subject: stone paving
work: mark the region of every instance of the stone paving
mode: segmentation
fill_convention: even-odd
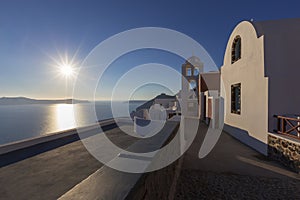
[[[300,184],[298,180],[263,177],[259,177],[242,175],[221,173],[210,172],[206,172],[198,170],[183,170],[178,181],[177,189],[175,199],[179,200],[184,199],[300,199]]]
[[[275,162],[262,155],[245,145],[241,143],[226,133],[222,132],[220,139],[212,151],[203,159],[198,159],[198,154],[206,129],[205,125],[200,125],[200,130],[191,146],[185,154],[181,173],[177,183],[176,193],[174,194],[176,200],[187,199],[300,199],[300,175],[291,171]]]

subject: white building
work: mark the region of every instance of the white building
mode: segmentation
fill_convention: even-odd
[[[220,104],[222,103],[220,100],[220,73],[219,71],[216,71],[212,72],[200,73],[200,93],[199,95],[201,104],[200,105],[200,118],[201,120],[206,122],[212,128],[219,128],[220,126],[220,117],[224,117],[219,115],[220,109]]]
[[[228,41],[224,57],[224,62],[221,68],[221,97],[224,98],[224,130],[228,132],[245,143],[262,153],[267,155],[268,149],[268,135],[274,133],[278,128],[277,120],[273,115],[300,114],[299,78],[300,72],[300,19],[290,19],[275,21],[253,22],[244,21],[238,24],[233,31]]]

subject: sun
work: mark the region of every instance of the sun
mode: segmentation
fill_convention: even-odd
[[[60,72],[63,76],[68,77],[69,77],[73,75],[74,75],[74,68],[73,66],[68,64],[63,64],[65,65],[61,65],[60,68]]]
[[[57,58],[54,56],[50,56],[50,57],[53,61],[53,63],[49,65],[52,67],[53,67],[56,79],[57,78],[62,78],[65,80],[70,80],[76,78],[77,76],[80,64],[80,63],[75,57],[77,53],[70,58],[67,53],[63,54],[58,53],[58,58]]]

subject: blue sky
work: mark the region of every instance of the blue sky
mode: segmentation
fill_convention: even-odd
[[[34,1],[28,0],[0,0],[0,96],[26,96],[36,98],[63,98],[71,96],[71,90],[72,80],[67,80],[70,87],[66,88],[66,80],[58,75],[54,68],[55,60],[59,60],[59,55],[75,56],[76,62],[81,62],[96,45],[114,34],[134,28],[151,26],[152,27],[163,27],[179,31],[193,38],[205,48],[214,60],[217,66],[221,66],[225,49],[229,35],[237,23],[243,20],[253,19],[257,21],[287,18],[296,18],[300,16],[299,10],[300,4],[296,1],[218,1],[214,0],[206,1],[129,1],[113,1],[65,0],[38,0]],[[180,71],[182,59],[170,54],[156,51],[144,51],[128,55],[121,58],[112,65],[111,73],[107,73],[107,80],[113,79],[133,66],[149,62],[156,62],[169,65]],[[99,97],[105,99],[105,95]]]

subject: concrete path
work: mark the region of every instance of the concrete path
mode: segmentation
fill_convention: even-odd
[[[81,141],[77,141],[55,149],[15,163],[4,167],[0,168],[0,199],[22,199],[26,200],[43,199],[43,200],[50,199],[56,199],[64,194],[76,185],[100,168],[103,165],[88,153]],[[131,145],[134,141],[130,139],[117,128],[105,132],[113,142],[114,141],[123,148]]]
[[[300,199],[300,176],[283,167],[275,162],[269,160],[252,149],[241,143],[224,132],[222,133],[220,138],[214,149],[203,159],[198,158],[199,150],[206,132],[207,127],[204,124],[200,124],[200,129],[192,145],[184,156],[183,164],[181,174],[178,181],[175,199],[275,199]],[[88,153],[81,141],[77,141],[18,162],[0,168],[0,199],[57,199],[84,180],[99,169],[103,165]],[[106,132],[110,139],[112,140],[122,148],[126,148],[135,142],[132,138],[125,134],[119,128],[115,128]]]
[[[198,154],[205,135],[207,128],[205,124],[200,124],[200,129],[194,141],[191,146],[185,154],[181,174],[177,186],[177,190],[176,199],[254,199],[269,199],[274,198],[279,199],[283,196],[286,200],[289,197],[295,199],[300,199],[300,175],[290,171],[277,163],[270,160],[249,147],[241,143],[237,140],[226,133],[222,132],[221,137],[211,152],[204,159],[199,159]]]

